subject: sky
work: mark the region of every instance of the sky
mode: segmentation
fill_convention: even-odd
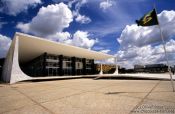
[[[167,51],[168,59],[171,65],[175,65],[175,0],[0,0],[0,58],[5,57],[15,33],[16,32],[20,32],[41,37],[50,40],[76,46],[109,54],[116,56],[118,61],[117,64],[123,67],[127,68],[131,68],[137,64],[141,65],[152,64],[166,63],[159,29],[157,25],[149,27],[142,27],[136,25],[135,21],[141,18],[145,14],[152,10],[155,4],[158,17],[165,41]],[[114,63],[114,59],[110,59],[102,62],[109,63]]]

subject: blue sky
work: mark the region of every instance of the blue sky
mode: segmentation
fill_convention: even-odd
[[[117,55],[121,62],[124,66],[128,67],[134,64],[160,63],[164,61],[163,55],[154,55],[158,52],[162,53],[160,40],[156,40],[159,38],[156,28],[152,28],[148,30],[147,28],[143,31],[141,27],[134,27],[135,20],[140,18],[146,13],[153,9],[153,4],[156,4],[157,12],[159,14],[164,11],[169,11],[161,14],[160,17],[162,22],[159,23],[164,23],[165,18],[170,26],[163,28],[163,30],[165,29],[166,42],[170,44],[170,52],[173,53],[175,49],[172,49],[174,43],[175,35],[175,31],[166,31],[167,28],[174,28],[175,26],[171,26],[174,22],[175,0],[31,0],[31,3],[24,0],[1,0],[0,5],[1,6],[0,11],[0,27],[1,41],[5,37],[12,39],[15,32],[22,32],[33,35],[38,36],[44,37],[50,40],[58,41],[64,43],[103,52],[114,55],[118,54]],[[34,25],[41,26],[34,23],[36,22],[40,19],[41,25],[43,20],[42,16],[39,16],[42,7],[46,7],[46,11],[48,18],[50,15],[50,20],[43,24],[40,28],[46,27],[50,26],[51,21],[55,21],[55,26],[56,27],[44,30],[40,30]],[[53,10],[56,9],[59,13],[56,14],[58,19],[65,19],[61,18],[62,13],[68,13],[68,9],[70,11],[72,16],[70,16],[69,14],[64,23],[58,22],[58,20],[52,20],[52,16],[47,13],[50,10],[48,6],[53,5]],[[140,57],[139,53],[134,53],[133,50],[139,52],[141,48],[148,50],[154,50],[157,52],[147,52],[148,55],[156,59]],[[138,37],[129,32],[143,32],[142,36],[144,40],[140,39],[136,38]],[[8,47],[0,51],[3,55],[8,48]],[[146,39],[150,40],[146,42],[144,38],[150,36],[148,35],[152,35]],[[156,37],[154,41],[148,39]],[[60,11],[59,8],[64,8],[65,10]],[[173,63],[174,65],[174,59],[175,58],[171,57]],[[49,34],[42,33],[45,30]],[[63,26],[57,26],[56,25],[57,23]],[[64,5],[59,5],[62,1]],[[32,28],[37,29],[33,32]],[[31,21],[37,18],[37,21]],[[2,46],[6,46],[3,42]],[[56,36],[58,38],[51,38]],[[71,18],[68,21],[67,18]],[[48,32],[48,30],[54,30]],[[123,63],[124,60],[127,63]],[[154,32],[149,32],[150,31],[156,31]],[[68,25],[63,25],[65,23]],[[170,18],[170,22],[168,19]]]

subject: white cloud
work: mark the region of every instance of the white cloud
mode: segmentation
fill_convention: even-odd
[[[58,33],[48,36],[48,38],[54,41],[65,43],[70,39],[71,39],[71,34],[68,32],[56,32]]]
[[[126,50],[121,50],[118,52],[118,56],[119,64],[127,68],[131,68],[134,66],[132,65],[139,64],[144,65],[148,64],[165,63],[166,65],[164,50],[163,51],[163,47],[160,43],[160,45],[153,47],[155,46],[148,45],[140,47],[137,47],[135,46]],[[171,62],[170,63],[171,65],[175,63],[175,57],[174,59],[175,53],[175,40],[172,40],[172,39],[166,43],[166,47],[168,54],[168,58]]]
[[[39,36],[55,41],[65,43],[71,45],[77,46],[89,49],[93,48],[92,47],[96,42],[96,40],[90,38],[90,34],[87,32],[83,31],[79,31],[79,30],[72,35],[68,32],[63,32],[63,29],[69,27],[69,25],[73,20],[73,15],[71,11],[68,7],[68,6],[63,3],[59,3],[61,4],[49,5],[46,7],[41,7],[37,15],[37,16],[34,17],[31,22],[27,23],[18,23],[16,27],[22,31],[26,33],[32,33],[38,36]],[[89,20],[81,20],[79,21],[86,22]],[[85,3],[85,1],[82,1],[82,3]],[[83,18],[85,18],[84,16]]]
[[[99,63],[106,64],[111,64],[115,65],[116,63],[115,64],[115,59],[114,58],[110,58],[105,60],[99,61],[95,61],[95,63],[101,64]]]
[[[85,0],[75,0],[73,1],[77,2],[75,6],[75,8],[76,10],[80,10],[81,7],[89,1]]]
[[[0,47],[1,45],[0,52],[0,58],[1,58],[5,57],[9,48],[11,43],[11,39],[9,37],[3,36],[1,33],[0,36]]]
[[[45,36],[55,34],[58,32],[62,32],[64,28],[70,27],[69,26],[69,25],[73,20],[72,12],[71,11],[68,7],[68,6],[63,3],[59,3],[61,4],[49,5],[46,7],[44,7],[40,8],[39,12],[38,12],[37,16],[34,17],[31,22],[27,23],[18,23],[17,28],[21,29],[24,32],[32,33],[36,35],[43,36]]]
[[[71,9],[74,3],[75,5],[75,10],[80,10],[81,7],[89,1],[87,0],[70,0],[68,3],[68,5]]]
[[[113,3],[111,0],[108,0],[100,2],[100,8],[104,10],[108,9],[108,8],[112,7]]]
[[[71,0],[51,0],[56,3],[65,2],[69,2]]]
[[[161,39],[160,36],[160,32],[158,28],[158,26],[146,27],[139,27],[135,24],[131,25],[127,25],[123,31],[122,31],[121,35],[118,39],[119,42],[121,46],[120,49],[117,54],[118,54],[119,64],[122,66],[128,67],[133,67],[134,64],[150,64],[161,63],[165,63],[165,59],[164,52]],[[172,56],[175,56],[175,40],[171,39],[174,35],[175,37],[175,11],[162,11],[158,16],[159,20],[161,24],[161,28],[162,28],[165,41],[167,41],[166,46],[168,53],[169,58],[171,61],[171,63],[175,63],[175,58]]]
[[[96,42],[96,40],[89,38],[90,34],[88,32],[80,31],[79,30],[75,33],[74,33],[72,41],[72,44],[76,46],[85,48],[90,49],[92,48],[92,45],[93,47]]]
[[[113,58],[111,58],[106,60],[105,59],[104,64],[115,64],[115,59]]]
[[[25,24],[21,22],[20,22],[16,25],[16,29],[17,28],[26,33],[31,32],[32,34],[32,31],[30,29],[30,23],[27,23]]]
[[[7,13],[5,14],[13,15],[15,16],[21,12],[28,11],[26,10],[30,7],[35,7],[37,4],[41,4],[41,0],[1,0],[2,6],[0,9],[0,12]]]
[[[88,17],[84,15],[79,14],[75,19],[76,21],[83,24],[87,24],[91,22],[91,19]]]
[[[95,46],[94,45],[93,50],[99,51],[100,50],[104,50],[104,46]]]
[[[138,25],[135,24],[131,25],[127,25],[124,30],[123,30],[121,35],[119,39],[118,40],[120,44],[126,48],[127,48],[133,45],[138,46],[138,47],[143,46],[149,44],[157,43],[161,42],[160,33],[158,26],[144,27],[136,26]],[[175,11],[162,11],[158,16],[158,17],[160,21],[161,27],[163,31],[163,33],[165,40],[169,39],[173,35],[175,35]]]
[[[72,5],[75,4],[75,11],[73,11],[73,14],[75,18],[75,21],[82,24],[87,24],[91,22],[92,21],[88,16],[80,14],[80,10],[82,6],[88,2],[87,0],[72,0],[74,1],[70,1],[68,4],[69,7],[72,8]]]
[[[66,32],[59,32],[53,35],[50,35],[49,38],[51,40],[56,41],[67,44],[76,46],[88,49],[91,49],[97,41],[98,40],[95,40],[91,38],[90,39],[90,34],[88,32],[77,30],[79,31],[76,31],[73,35],[73,37],[70,33]]]
[[[71,6],[79,0],[72,0],[68,2],[68,6],[71,8],[73,7]]]
[[[105,53],[109,53],[111,51],[108,49],[104,49],[106,50],[100,50],[100,52]]]

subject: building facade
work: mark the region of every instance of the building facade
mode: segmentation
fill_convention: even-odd
[[[38,77],[45,76],[43,77],[50,76],[60,76],[77,75],[90,75],[95,74],[95,70],[94,61],[93,59],[89,59],[83,58],[71,57],[62,55],[58,55],[52,54],[44,53],[39,56],[33,59],[32,60],[25,63],[21,63],[20,66],[23,71],[28,75],[34,77]]]
[[[11,84],[19,81],[36,79],[40,79],[46,77],[47,79],[53,77],[55,80],[55,76],[67,76],[72,75],[70,76],[79,75],[92,75],[97,73],[95,73],[94,62],[95,60],[102,61],[110,58],[114,58],[114,56],[107,54],[91,50],[78,47],[65,44],[57,42],[47,40],[43,38],[21,33],[15,33],[15,34],[8,52],[5,60],[2,72],[2,79],[3,81]],[[99,74],[103,74],[102,67],[101,66],[101,70]],[[118,70],[116,66],[116,72],[114,73],[118,73]]]

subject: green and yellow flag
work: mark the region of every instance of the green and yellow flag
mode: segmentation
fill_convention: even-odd
[[[154,8],[153,10],[148,13],[141,18],[140,20],[136,20],[137,25],[140,26],[149,26],[158,25],[158,21],[156,11]]]

